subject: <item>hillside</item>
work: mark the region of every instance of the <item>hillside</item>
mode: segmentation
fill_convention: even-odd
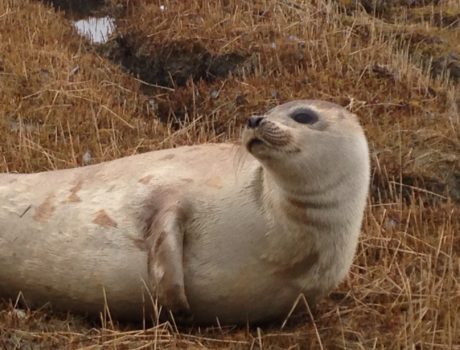
[[[143,349],[163,347],[218,348],[258,348],[449,349],[460,347],[460,3],[456,1],[341,1],[312,0],[202,1],[130,1],[122,0],[76,1],[68,0],[44,2],[0,0],[0,172],[30,172],[75,167],[157,149],[209,142],[238,141],[246,118],[283,102],[300,98],[324,99],[343,105],[358,115],[368,137],[372,163],[371,193],[356,257],[348,279],[311,313],[299,302],[298,311],[281,330],[280,323],[257,328],[218,327],[177,329],[173,324],[120,325],[104,318],[95,324],[76,315],[62,315],[48,310],[24,310],[5,300],[0,311],[0,347],[9,349],[41,347]],[[76,32],[71,20],[90,15],[109,15],[115,19],[116,30],[106,44],[94,45]]]

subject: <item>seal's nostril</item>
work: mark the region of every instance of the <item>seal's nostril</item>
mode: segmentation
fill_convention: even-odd
[[[252,116],[248,118],[247,126],[250,128],[255,128],[259,126],[261,122],[264,118],[265,117],[259,116]]]

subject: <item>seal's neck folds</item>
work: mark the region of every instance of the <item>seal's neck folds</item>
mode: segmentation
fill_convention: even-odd
[[[260,171],[263,191],[264,202],[269,203],[266,208],[275,219],[275,221],[286,227],[296,227],[298,231],[315,232],[323,234],[357,234],[360,227],[367,194],[368,180],[368,169],[366,165],[361,170],[363,176],[351,176],[345,171],[338,170],[330,173],[320,179],[307,176],[301,182],[294,178],[288,179],[279,176],[274,172],[265,167]],[[293,232],[285,232],[289,234]]]

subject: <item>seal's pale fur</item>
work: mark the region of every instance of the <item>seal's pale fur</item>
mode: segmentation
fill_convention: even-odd
[[[0,296],[15,298],[21,290],[27,303],[39,306],[49,302],[54,308],[96,314],[102,310],[106,300],[113,317],[135,318],[151,311],[149,292],[157,297],[160,303],[174,312],[190,312],[196,322],[234,322],[259,321],[284,317],[300,293],[304,293],[311,303],[327,293],[344,278],[352,262],[358,239],[369,182],[369,159],[366,139],[355,116],[339,106],[326,102],[305,100],[291,102],[274,108],[243,133],[243,147],[226,144],[209,144],[156,151],[80,168],[32,174],[0,174]],[[316,114],[318,120],[310,124],[297,123],[291,115],[303,107]],[[250,152],[238,160],[245,148]]]

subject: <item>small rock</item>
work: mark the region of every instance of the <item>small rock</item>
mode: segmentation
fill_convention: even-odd
[[[305,41],[300,39],[296,36],[292,35],[290,35],[287,37],[288,41],[296,42],[300,47],[304,48],[306,44],[306,42]]]
[[[40,73],[43,78],[49,78],[50,74],[50,71],[46,69],[40,69]]]
[[[83,154],[82,159],[82,164],[85,165],[89,165],[87,164],[91,163],[92,158],[91,154],[89,150],[88,150]]]
[[[390,217],[386,217],[384,221],[383,225],[385,228],[386,229],[393,229],[397,228],[398,224],[398,220],[395,219]]]
[[[219,97],[220,93],[220,91],[216,89],[212,89],[210,92],[210,97],[213,99],[217,99]]]

